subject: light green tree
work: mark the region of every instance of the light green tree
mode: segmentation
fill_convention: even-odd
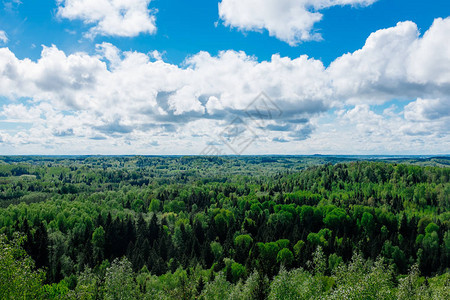
[[[10,300],[17,299],[39,299],[42,295],[42,285],[44,277],[44,273],[40,270],[34,270],[34,262],[26,253],[22,247],[24,240],[24,236],[15,235],[14,239],[9,242],[5,235],[0,235],[0,299]]]
[[[232,285],[226,280],[225,276],[222,271],[221,273],[217,274],[214,280],[214,281],[208,283],[203,290],[201,295],[201,299],[210,300],[225,300],[230,298],[231,289]]]
[[[275,276],[270,285],[270,292],[268,298],[270,300],[282,299],[293,300],[319,299],[322,295],[323,285],[318,276],[313,276],[302,269],[296,269],[288,271],[282,266],[277,276]]]
[[[91,300],[100,298],[101,290],[100,281],[97,275],[92,272],[92,269],[86,268],[78,277],[77,281],[77,285],[74,292],[75,292],[77,299],[86,300]]]
[[[160,210],[161,203],[157,198],[156,200],[155,198],[151,200],[149,207],[149,211],[156,213],[157,212]]]
[[[125,257],[121,259],[116,259],[112,262],[111,266],[106,271],[104,287],[104,299],[115,300],[136,299],[135,293],[136,291],[136,285],[134,281],[134,277],[131,264]]]

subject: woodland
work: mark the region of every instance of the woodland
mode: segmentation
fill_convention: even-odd
[[[0,156],[0,299],[450,299],[450,157],[372,157],[318,156]]]

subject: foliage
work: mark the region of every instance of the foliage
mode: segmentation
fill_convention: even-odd
[[[126,258],[114,260],[111,265],[106,271],[104,287],[104,299],[111,300],[116,300],[135,299],[135,292],[134,277],[131,264]]]
[[[424,160],[352,161],[358,158],[306,157],[102,157],[19,157],[0,157],[0,228],[2,251],[1,299],[26,297],[30,298],[73,299],[298,299],[309,298],[390,299],[399,298],[448,299],[450,256],[450,168],[443,166],[449,161],[444,158]]]
[[[25,241],[25,237],[16,234],[13,240],[9,241],[5,235],[0,235],[0,299],[30,299],[42,297],[42,285],[44,277],[44,273],[40,270],[36,271],[34,268],[34,263],[22,248],[22,245]]]

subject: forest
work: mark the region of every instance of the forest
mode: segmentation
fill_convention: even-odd
[[[383,157],[279,156],[36,156],[0,156],[0,299],[450,299],[450,157],[417,158]]]

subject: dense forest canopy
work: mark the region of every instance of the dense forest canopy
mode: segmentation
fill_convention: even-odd
[[[167,298],[198,299],[395,299],[450,299],[450,159],[446,157],[431,158],[294,156],[154,157],[150,156],[116,157],[14,157],[0,157],[0,245],[3,250],[0,257],[0,298],[87,299]]]

